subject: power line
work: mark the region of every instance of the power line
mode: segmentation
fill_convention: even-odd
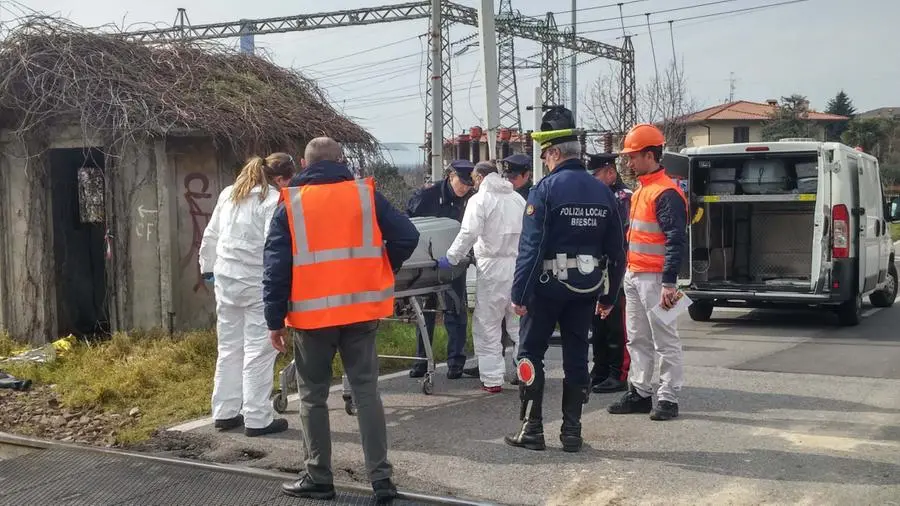
[[[575,9],[574,12],[580,12],[603,9],[607,8],[616,7],[622,5],[626,5],[643,2],[648,0],[631,0],[629,1],[612,3],[598,6],[579,8]],[[554,11],[554,15],[559,14],[564,14],[573,12],[573,10],[569,9],[570,10]]]
[[[380,90],[377,92],[371,92],[367,94],[350,97],[342,97],[338,100],[364,100],[368,97],[377,96],[382,94],[416,88],[420,88],[419,82],[411,85],[407,85],[395,88],[384,90]],[[478,68],[474,71],[465,72],[454,74],[457,76],[465,76],[471,74],[477,74]],[[367,86],[378,83],[365,82]],[[395,78],[392,75],[390,79]]]
[[[681,22],[735,14],[740,13],[787,5],[805,2],[810,0],[788,0],[780,2],[745,8],[706,14],[663,21],[650,23],[652,25],[659,25],[666,24],[670,22]],[[619,30],[620,27],[608,28],[585,31],[581,31],[582,35],[592,33],[598,33]],[[631,28],[641,28],[646,25],[632,25],[621,27],[626,29]]]
[[[648,15],[655,15],[694,9],[727,3],[734,2],[738,0],[716,0],[713,1],[697,4],[666,9],[640,14],[620,15],[620,16],[605,18],[590,20],[580,21],[575,24],[579,25],[592,24],[613,21],[619,21],[623,19],[628,19],[637,18]]]
[[[682,22],[691,18],[682,18],[684,19],[669,20],[662,22],[655,22],[650,25],[656,25],[669,24],[668,28],[657,28],[652,30],[652,33],[658,33],[668,29],[670,33],[670,39],[672,43],[673,54],[673,58],[677,59],[674,47],[674,39],[673,26],[676,21],[683,21],[678,24],[678,28],[683,28],[711,22],[712,21],[718,21],[719,19],[712,20],[706,19],[702,19],[691,22]],[[732,17],[741,14],[741,11],[729,12],[715,13],[714,15],[723,18]],[[603,58],[595,56],[589,59],[578,62],[579,67],[596,61]],[[647,25],[636,25],[623,28],[635,28],[644,27]],[[612,31],[621,29],[621,27],[617,27],[605,31]],[[602,42],[607,39],[598,39]],[[767,7],[765,6],[758,6],[757,8]],[[807,1],[805,0],[794,0],[797,1]],[[777,4],[773,4],[772,6],[777,6]],[[610,42],[614,39],[608,39]]]
[[[393,104],[407,101],[411,98],[415,98],[419,94],[408,94],[389,97],[373,98],[369,100],[363,99],[354,100],[354,104],[349,104],[345,107],[352,109],[373,107]],[[474,90],[482,88],[482,84],[478,84],[471,87],[465,85],[453,88],[451,91],[455,93],[466,91]],[[539,77],[539,73],[532,73],[522,77],[525,79],[531,79]]]
[[[375,51],[388,47],[394,46],[405,42],[419,38],[422,35],[417,35],[410,37],[367,49],[342,56],[311,63],[308,65],[319,65],[332,62]]]

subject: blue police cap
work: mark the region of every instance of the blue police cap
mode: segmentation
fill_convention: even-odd
[[[472,178],[472,171],[474,170],[474,166],[471,161],[463,159],[450,161],[450,167],[457,175],[463,183],[471,186],[474,185]]]
[[[614,153],[601,153],[597,154],[589,154],[588,170],[592,172],[608,165],[614,165],[618,154]]]
[[[533,163],[532,158],[524,154],[514,154],[507,157],[502,160],[506,165],[506,168],[505,172],[512,173],[523,173],[533,169]]]

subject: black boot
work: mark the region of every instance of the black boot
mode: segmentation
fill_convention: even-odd
[[[297,481],[282,484],[282,490],[284,494],[293,497],[323,500],[332,500],[336,495],[334,484],[318,484],[313,482],[307,474],[302,474]]]
[[[613,376],[609,376],[604,380],[593,385],[592,391],[595,393],[612,393],[626,390],[627,386],[627,382],[621,380]]]
[[[652,397],[643,397],[635,390],[633,386],[629,386],[628,391],[617,401],[611,405],[607,409],[610,414],[632,414],[639,413],[646,414],[651,412],[652,408]]]
[[[243,416],[240,414],[234,417],[225,419],[215,419],[214,424],[215,428],[221,431],[229,430],[237,428],[242,426],[244,422]]]
[[[564,382],[563,396],[562,401],[562,423],[560,437],[564,452],[577,452],[581,450],[583,443],[581,432],[581,425],[582,407],[587,401],[590,390],[588,386],[571,385],[571,384]]]
[[[520,383],[520,397],[521,401],[520,418],[523,422],[521,429],[515,434],[504,438],[505,442],[511,446],[540,451],[546,449],[542,420],[542,411],[543,385],[535,389],[536,381],[530,388]]]
[[[480,371],[478,367],[478,366],[468,368],[464,368],[462,371],[463,374],[467,376],[476,378],[480,377]]]
[[[288,429],[288,422],[286,419],[276,418],[268,426],[261,428],[249,428],[245,427],[245,436],[250,437],[256,437],[283,432]]]

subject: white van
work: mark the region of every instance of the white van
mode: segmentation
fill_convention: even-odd
[[[860,322],[863,296],[879,308],[893,305],[899,284],[889,224],[900,216],[891,216],[891,205],[884,200],[877,158],[839,143],[826,143],[802,139],[791,139],[779,142],[732,144],[682,149],[680,154],[666,153],[662,162],[673,177],[682,178],[682,187],[689,191],[691,220],[688,262],[683,263],[679,283],[693,302],[689,315],[696,321],[708,321],[715,306],[739,304],[754,307],[795,304],[819,306],[835,310],[841,325],[854,325]]]

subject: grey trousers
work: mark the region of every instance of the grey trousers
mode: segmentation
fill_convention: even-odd
[[[357,416],[366,466],[371,482],[392,477],[392,467],[387,458],[387,440],[384,410],[377,384],[379,371],[376,347],[377,320],[350,325],[306,331],[294,332],[294,353],[300,398],[300,421],[305,450],[305,466],[310,479],[317,484],[333,484],[331,461],[331,436],[327,401],[332,380],[332,363],[336,352],[340,352],[341,357],[357,408]]]

